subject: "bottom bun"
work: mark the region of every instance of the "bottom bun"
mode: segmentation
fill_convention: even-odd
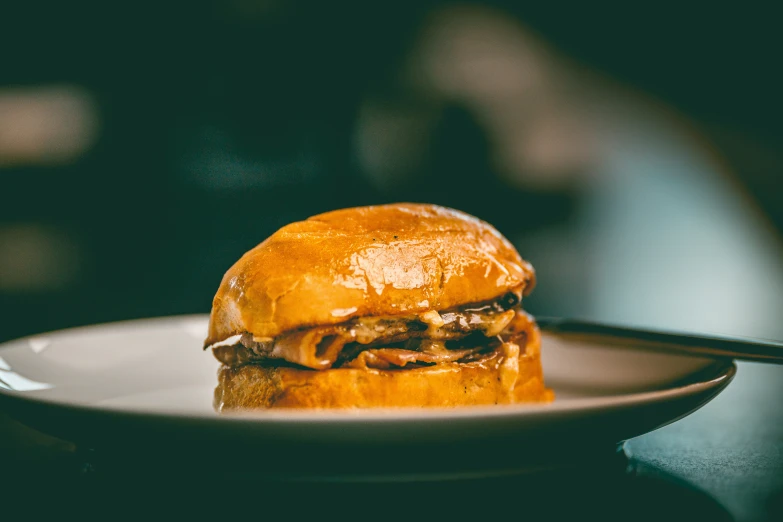
[[[215,409],[219,411],[277,408],[313,408],[438,407],[539,402],[553,401],[554,393],[545,387],[538,346],[529,344],[524,353],[511,359],[500,350],[487,360],[464,363],[449,363],[412,369],[386,370],[342,368],[320,371],[287,367],[248,365],[237,367],[222,366],[219,371],[219,383],[215,391]]]

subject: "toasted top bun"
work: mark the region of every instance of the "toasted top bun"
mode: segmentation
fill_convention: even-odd
[[[257,338],[272,338],[284,332],[300,328],[341,323],[357,316],[383,316],[410,315],[492,300],[510,291],[525,295],[534,287],[535,277],[532,266],[523,260],[508,240],[489,224],[459,211],[432,205],[408,203],[343,209],[322,214],[285,226],[240,258],[225,274],[213,301],[206,347],[247,331]]]

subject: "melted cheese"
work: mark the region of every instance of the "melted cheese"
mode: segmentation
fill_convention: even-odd
[[[455,350],[447,350],[442,343],[444,353],[436,355],[432,350],[403,350],[411,354],[403,354],[401,350],[388,346],[412,339],[427,339],[437,341],[458,340],[473,332],[482,332],[486,338],[493,338],[505,331],[518,312],[511,309],[503,312],[467,310],[442,313],[431,311],[417,316],[391,317],[364,317],[339,325],[313,328],[291,332],[274,338],[260,338],[245,334],[231,347],[224,342],[213,345],[213,353],[223,363],[231,366],[271,359],[279,359],[311,369],[324,370],[333,367],[347,344],[367,346],[368,350],[377,347],[387,351],[364,356],[357,364],[378,367],[385,365],[404,366],[393,361],[433,363],[457,360],[476,351],[457,356]]]

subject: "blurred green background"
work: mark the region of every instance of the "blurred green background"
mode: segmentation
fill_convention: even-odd
[[[783,168],[779,60],[781,40],[772,11],[689,7],[616,10],[526,2],[346,2],[235,0],[192,4],[140,2],[121,6],[99,2],[18,2],[0,7],[0,302],[0,340],[77,325],[150,316],[207,312],[222,274],[238,256],[287,222],[339,207],[395,201],[428,201],[466,210],[496,225],[538,269],[539,285],[525,306],[533,312],[716,333],[783,338],[779,314],[783,304]]]

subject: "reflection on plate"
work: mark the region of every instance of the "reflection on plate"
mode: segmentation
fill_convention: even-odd
[[[218,363],[200,348],[207,326],[207,316],[187,316],[108,324],[51,333],[0,345],[0,406],[21,421],[44,432],[110,453],[121,447],[124,456],[154,453],[208,467],[211,462],[226,472],[242,471],[226,467],[226,454],[243,455],[241,467],[259,469],[250,462],[263,459],[262,473],[279,478],[311,477],[464,475],[475,476],[538,469],[581,459],[600,458],[619,443],[679,419],[704,405],[728,384],[736,371],[734,364],[705,359],[565,343],[544,335],[542,347],[545,378],[558,395],[554,404],[403,410],[325,411],[273,411],[250,414],[217,415],[211,407]]]

